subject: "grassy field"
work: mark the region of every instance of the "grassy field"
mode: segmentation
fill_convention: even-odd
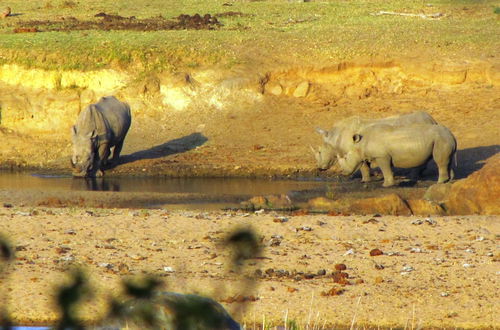
[[[496,56],[500,51],[498,1],[448,0],[422,1],[370,1],[366,0],[301,2],[282,0],[253,1],[233,0],[178,1],[166,0],[137,1],[125,0],[104,1],[88,0],[53,0],[37,1],[11,0],[2,3],[11,7],[13,15],[0,20],[0,63],[17,63],[28,67],[88,70],[113,67],[143,72],[154,70],[173,71],[188,67],[193,68],[217,65],[229,69],[239,65],[321,65],[349,60],[377,58],[388,59],[425,56],[430,58],[445,57],[453,59],[490,58]],[[22,33],[13,33],[14,29],[25,26],[28,21],[49,20],[59,25],[61,18],[74,17],[80,20],[100,20],[93,16],[101,12],[124,16],[135,16],[140,19],[162,16],[167,19],[173,19],[181,14],[215,14],[223,26],[214,30],[125,31],[107,31],[93,30],[52,32]],[[427,19],[394,15],[372,15],[380,11],[419,14],[445,14],[441,19]]]

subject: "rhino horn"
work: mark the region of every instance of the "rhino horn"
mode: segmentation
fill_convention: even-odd
[[[328,135],[328,131],[326,131],[320,128],[321,127],[316,127],[316,132],[325,137],[329,136]]]

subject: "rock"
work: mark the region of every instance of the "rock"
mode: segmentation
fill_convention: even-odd
[[[316,211],[325,212],[334,211],[338,213],[342,213],[346,208],[344,204],[337,200],[333,200],[328,198],[322,197],[319,197],[311,199],[308,202],[308,206],[311,210]]]
[[[450,191],[448,195],[448,200],[445,204],[449,214],[500,214],[500,153],[498,153],[487,160],[483,168],[464,179],[458,181],[452,184]]]
[[[435,184],[429,187],[427,190],[424,195],[424,199],[427,200],[434,202],[439,203],[446,201],[448,194],[451,189],[451,183],[445,183],[443,184]]]
[[[280,84],[276,83],[273,83],[266,85],[266,91],[276,96],[278,96],[282,94],[283,90],[282,86]]]
[[[421,199],[412,199],[406,201],[413,215],[429,216],[432,215],[445,215],[446,211],[439,204],[432,201]]]
[[[305,97],[306,97],[309,91],[310,85],[311,84],[307,81],[302,81],[304,82],[299,83],[293,93],[293,96],[298,98]]]
[[[262,209],[285,210],[292,210],[296,208],[291,200],[288,195],[284,194],[279,195],[256,196],[247,201],[241,203],[244,208],[257,210]]]
[[[395,194],[391,194],[380,197],[369,198],[357,200],[351,203],[349,210],[353,213],[360,214],[371,214],[378,213],[388,215],[411,215],[411,211],[407,204],[399,195]]]

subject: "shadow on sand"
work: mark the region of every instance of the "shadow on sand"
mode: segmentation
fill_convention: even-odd
[[[209,139],[200,133],[192,133],[192,134],[176,139],[167,142],[148,149],[136,152],[126,155],[120,157],[119,161],[111,165],[108,169],[114,168],[116,166],[133,162],[144,159],[155,159],[165,157],[170,155],[184,152],[195,148],[204,144]]]
[[[496,154],[500,152],[500,145],[493,145],[487,146],[469,148],[457,151],[457,166],[453,163],[455,174],[455,179],[462,179],[468,176],[474,172],[480,169],[484,166],[486,160]]]

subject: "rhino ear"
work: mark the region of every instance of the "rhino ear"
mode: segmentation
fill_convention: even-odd
[[[328,131],[326,131],[318,127],[316,127],[316,132],[320,134],[321,135],[326,138],[327,136],[328,138]]]
[[[359,134],[355,134],[353,137],[353,142],[355,143],[359,143],[361,141],[362,137],[363,136]]]

